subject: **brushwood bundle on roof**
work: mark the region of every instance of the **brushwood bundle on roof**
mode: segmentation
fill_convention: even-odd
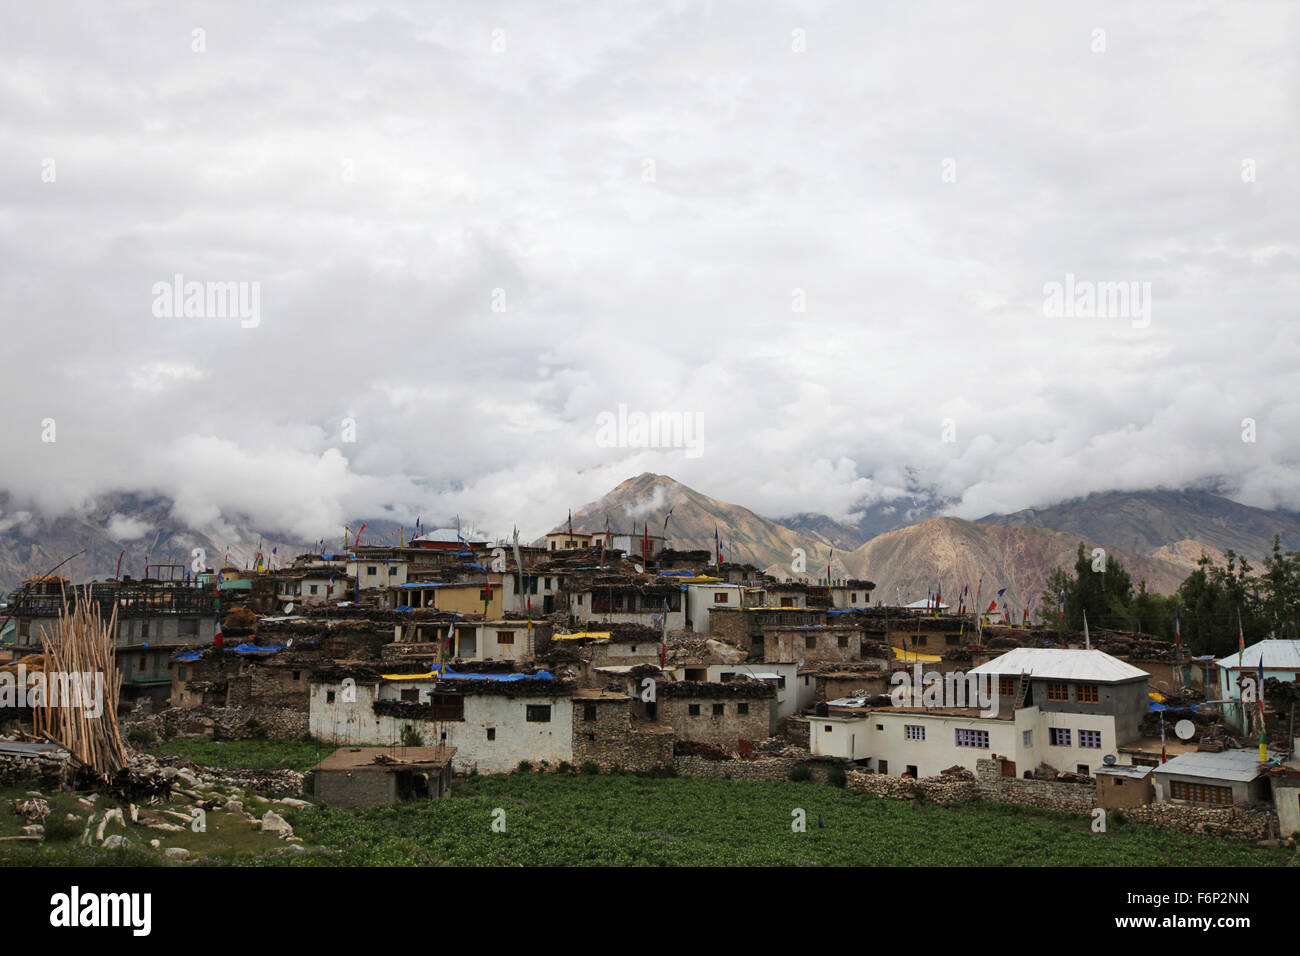
[[[690,681],[662,682],[657,687],[657,696],[667,698],[690,698],[711,699],[724,698],[747,699],[768,699],[776,697],[776,689],[771,685],[763,681],[738,679],[723,683]]]

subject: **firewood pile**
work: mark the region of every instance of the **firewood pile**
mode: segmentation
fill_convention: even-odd
[[[106,783],[119,776],[128,764],[117,721],[120,680],[113,648],[113,636],[116,632],[117,612],[115,606],[106,621],[97,602],[80,599],[70,609],[66,600],[58,620],[59,626],[54,636],[42,630],[41,638],[47,689],[44,700],[33,708],[33,729],[37,735],[66,749],[77,764],[95,778]],[[80,694],[72,700],[63,699],[73,679],[81,681]],[[58,680],[62,694],[52,693]],[[97,691],[103,695],[99,701],[93,700]]]

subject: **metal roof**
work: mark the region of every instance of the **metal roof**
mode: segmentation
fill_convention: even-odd
[[[1265,671],[1280,669],[1287,670],[1300,670],[1300,641],[1294,640],[1268,639],[1246,647],[1244,654],[1244,667],[1251,669],[1258,669],[1262,655]],[[1229,669],[1242,667],[1242,654],[1239,652],[1215,661],[1218,666]]]
[[[1008,675],[1026,673],[1036,678],[1113,683],[1149,677],[1148,673],[1100,650],[1076,649],[1016,648],[969,671],[974,674]]]
[[[1162,774],[1173,774],[1242,782],[1252,781],[1261,774],[1257,748],[1236,750],[1226,750],[1218,753],[1206,752],[1190,752],[1175,757],[1155,768],[1155,772]]]

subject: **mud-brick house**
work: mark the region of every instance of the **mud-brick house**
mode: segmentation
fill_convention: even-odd
[[[330,807],[361,807],[442,797],[450,789],[453,762],[456,752],[455,747],[408,747],[379,752],[374,748],[344,748],[337,750],[311,769],[308,776],[315,798]]]
[[[596,625],[635,624],[655,630],[675,631],[684,629],[686,624],[685,603],[681,584],[671,584],[605,581],[576,586],[569,596],[569,614],[574,621],[592,630]]]
[[[672,765],[674,737],[671,727],[661,722],[634,719],[629,695],[620,691],[596,688],[578,688],[573,694],[573,764],[580,767],[589,760],[601,769],[650,770],[658,767]]]
[[[184,651],[173,656],[171,664],[170,706],[181,708],[194,708],[203,706],[288,709],[306,713],[309,706],[311,670],[320,664],[320,650],[304,645],[289,651],[284,645],[259,646],[247,643],[219,651],[212,649]]]
[[[393,745],[418,738],[421,744],[456,747],[458,766],[466,770],[475,767],[481,772],[502,772],[515,769],[521,761],[556,763],[573,758],[573,683],[554,679],[551,675],[491,674],[439,679],[429,675],[383,676],[370,668],[336,668],[319,669],[311,679],[309,728],[314,738],[340,745]]]
[[[775,718],[776,688],[760,680],[738,680],[725,683],[684,681],[674,682],[658,682],[656,686],[656,718],[668,725],[678,739],[714,744],[735,750],[740,748],[742,740],[751,743],[770,737]]]
[[[766,627],[777,626],[791,627],[824,624],[827,618],[826,611],[817,609],[757,607],[732,608],[716,607],[710,610],[709,630],[712,635],[749,653],[752,660],[763,660],[765,652],[763,631]]]
[[[815,661],[859,661],[863,659],[864,644],[868,643],[862,629],[856,625],[825,624],[819,625],[767,627],[763,629],[763,641],[764,659],[770,661],[805,663]]]
[[[776,694],[772,709],[772,719],[768,735],[775,735],[780,719],[795,715],[802,707],[812,702],[800,696],[800,686],[797,680],[798,665],[791,663],[780,663],[747,662],[743,663],[718,663],[680,664],[667,669],[674,679],[687,682],[724,683],[748,680],[764,682],[772,686]]]

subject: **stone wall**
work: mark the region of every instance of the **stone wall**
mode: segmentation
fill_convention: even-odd
[[[56,752],[42,755],[0,755],[0,787],[5,787],[28,781],[39,781],[46,787],[60,786],[73,778],[73,768],[66,752]]]
[[[1260,840],[1277,835],[1277,816],[1274,810],[1238,807],[1215,808],[1163,803],[1125,809],[1121,813],[1130,821],[1147,826],[1193,834],[1241,840]]]
[[[919,799],[938,804],[961,803],[969,802],[980,795],[979,785],[968,771],[965,775],[940,775],[918,780],[910,778],[852,770],[848,774],[847,788],[854,792],[867,794],[888,799]]]
[[[304,738],[308,733],[308,713],[304,710],[269,707],[201,707],[190,709],[172,708],[142,717],[128,717],[122,725],[122,735],[125,740],[133,729],[142,728],[149,731],[158,739],[177,736],[203,736],[221,740],[272,739],[286,740]]]
[[[811,760],[806,757],[776,757],[752,760],[735,759],[716,761],[697,756],[676,756],[671,763],[678,774],[684,776],[755,781],[787,781],[797,766],[806,764],[811,774],[811,782],[828,783],[832,767],[844,767],[845,763],[834,760]]]
[[[638,728],[631,722],[627,697],[620,695],[612,698],[575,698],[573,702],[573,763],[579,767],[590,761],[603,770],[617,768],[634,771],[646,771],[672,764],[674,736],[659,727]]]
[[[1098,806],[1096,783],[1071,783],[1002,777],[1000,761],[978,760],[976,764],[979,794],[982,798],[1009,804],[1089,814]]]

